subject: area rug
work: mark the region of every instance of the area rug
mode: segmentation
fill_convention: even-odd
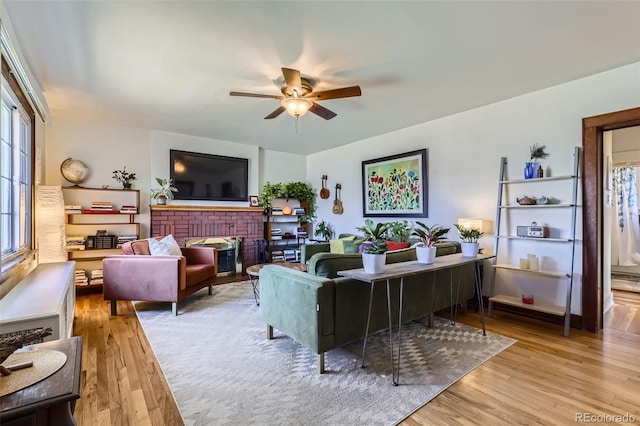
[[[395,425],[475,368],[514,343],[513,339],[489,332],[483,337],[481,330],[458,323],[452,326],[448,320],[438,318],[432,330],[422,323],[413,321],[403,328],[400,386],[392,386],[387,331],[369,336],[367,347],[367,368],[360,369],[361,341],[325,353],[326,374],[316,374],[316,354],[276,330],[274,340],[266,340],[266,325],[260,320],[259,309],[255,304],[250,283],[245,282],[215,286],[211,297],[204,289],[179,304],[179,316],[173,316],[168,303],[136,302],[135,308],[146,335],[160,364],[186,425],[256,424],[261,425]]]

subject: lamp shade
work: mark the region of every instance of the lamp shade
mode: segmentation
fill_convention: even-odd
[[[63,194],[60,186],[38,186],[36,193],[36,232],[38,255],[38,263],[45,263],[60,262],[67,261],[65,239],[65,215]]]
[[[484,225],[484,220],[480,218],[458,218],[458,225],[463,228],[468,229],[475,229],[481,232],[485,232],[486,228]]]
[[[313,104],[311,100],[294,96],[294,97],[285,98],[281,102],[281,106],[285,108],[289,115],[296,117],[300,117],[306,114]]]

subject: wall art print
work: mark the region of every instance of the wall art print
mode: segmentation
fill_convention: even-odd
[[[363,195],[363,217],[383,216],[406,217],[427,217],[427,148],[400,154],[364,161],[362,163]]]

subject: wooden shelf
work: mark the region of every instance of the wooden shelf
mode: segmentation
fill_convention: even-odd
[[[75,286],[76,290],[76,295],[88,294],[97,293],[101,293],[103,290],[103,285],[101,284],[89,284],[87,285],[77,285]]]
[[[566,203],[559,204],[540,204],[526,205],[514,204],[502,205],[498,208],[505,209],[510,209],[543,208],[565,208],[572,207],[575,205]]]
[[[522,240],[538,241],[555,242],[570,242],[574,241],[572,239],[568,239],[543,237],[542,238],[538,237],[530,237],[510,236],[500,235],[496,237],[501,239]]]
[[[495,264],[493,268],[502,269],[515,270],[520,272],[533,274],[543,276],[553,277],[560,278],[568,278],[569,274],[562,272],[540,270],[522,269],[518,267],[506,264]]]
[[[505,184],[510,184],[531,183],[538,183],[548,181],[564,180],[571,179],[577,177],[573,175],[563,175],[561,176],[546,177],[540,178],[524,179],[502,180],[501,179],[500,183]]]
[[[518,297],[503,295],[497,295],[489,298],[490,302],[513,306],[521,308],[545,313],[558,316],[565,316],[566,311],[564,306],[555,305],[547,302],[541,302],[536,300],[533,304],[526,304],[522,302],[522,298]]]

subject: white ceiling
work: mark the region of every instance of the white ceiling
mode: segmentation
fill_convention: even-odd
[[[158,1],[51,1],[3,0],[24,55],[46,97],[53,118],[68,117],[186,134],[256,145],[267,149],[303,154],[313,153],[640,61],[640,1],[440,1]],[[282,66],[294,68],[315,82],[315,91],[360,84],[363,96],[320,102],[339,115],[328,122],[311,113],[299,119],[297,133],[294,119],[285,113],[271,121],[262,118],[278,107],[278,100],[228,96],[230,90],[279,95]]]

